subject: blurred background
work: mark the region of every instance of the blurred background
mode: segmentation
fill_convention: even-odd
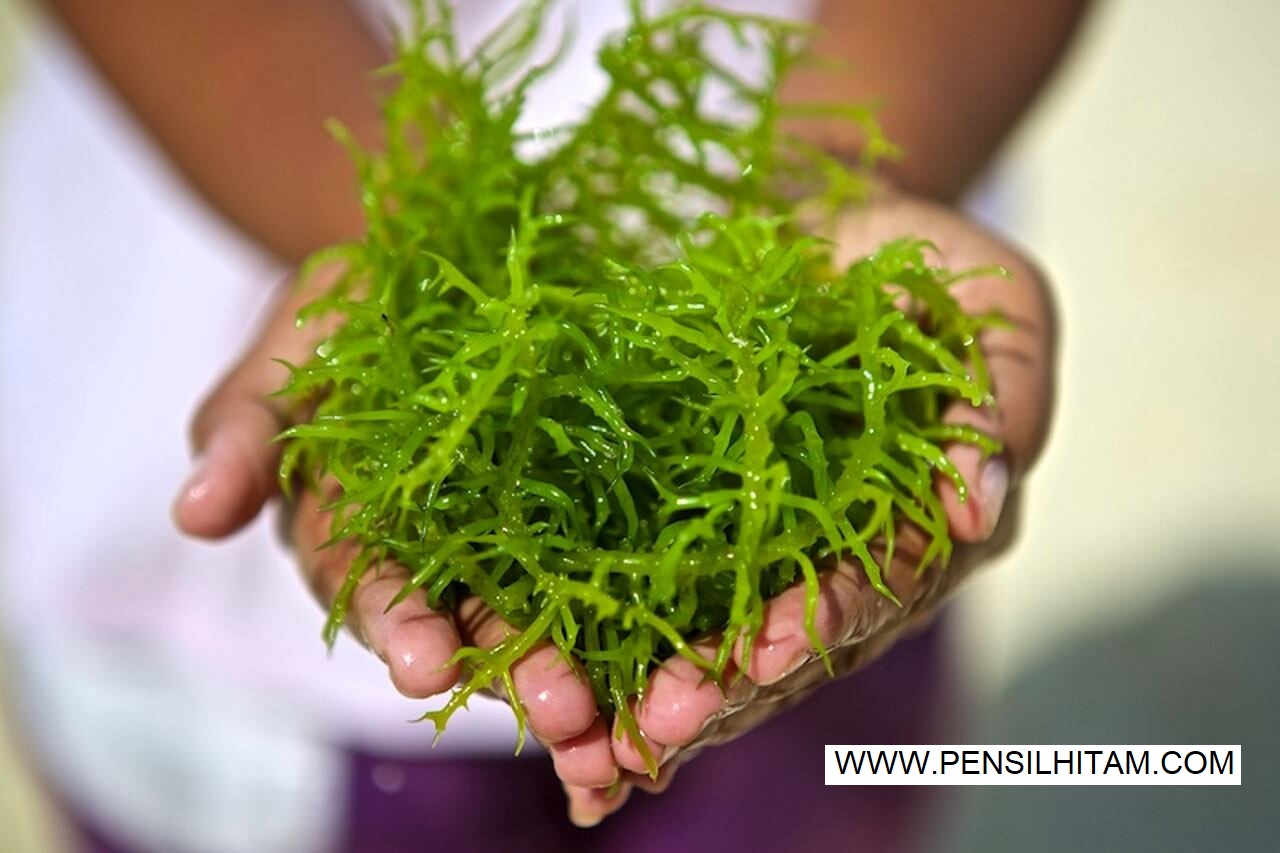
[[[1060,300],[1063,332],[1059,408],[1050,448],[1028,487],[1021,544],[971,583],[952,612],[961,641],[952,653],[969,696],[958,740],[993,743],[1242,743],[1244,782],[1241,788],[956,788],[933,844],[939,850],[1135,850],[1275,850],[1280,824],[1269,794],[1280,786],[1280,739],[1273,718],[1280,701],[1280,485],[1280,458],[1274,434],[1280,415],[1280,346],[1276,248],[1280,241],[1280,3],[1258,0],[1213,4],[1187,0],[1116,0],[1098,5],[1061,77],[1004,154],[999,179],[981,203],[1050,273]],[[0,742],[0,850],[55,850],[56,831],[21,761],[21,744]],[[23,17],[14,0],[0,0],[0,102]]]

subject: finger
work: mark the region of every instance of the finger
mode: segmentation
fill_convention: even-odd
[[[546,747],[552,758],[555,771],[564,784],[584,788],[607,788],[619,780],[619,769],[613,757],[608,728],[604,720],[597,716],[588,729],[580,735]]]
[[[630,796],[633,789],[631,784],[621,782],[607,789],[587,788],[570,785],[564,785],[565,792],[568,802],[568,814],[571,822],[582,829],[596,826],[608,816],[619,810]]]
[[[681,747],[693,741],[713,716],[725,710],[727,701],[723,687],[710,678],[705,670],[683,656],[675,655],[666,660],[652,675],[636,715],[638,727],[655,742],[663,746]],[[693,651],[707,659],[713,659],[719,643],[717,639],[691,644]],[[723,684],[734,684],[738,674],[736,666],[731,663],[723,675]],[[630,762],[634,747],[623,733],[625,744],[618,747],[627,750],[627,758]]]
[[[218,538],[231,534],[254,518],[267,499],[275,493],[280,447],[271,441],[286,424],[286,412],[268,396],[285,384],[289,371],[275,359],[299,364],[309,357],[316,343],[328,330],[332,321],[318,321],[299,328],[295,320],[297,311],[333,280],[338,271],[332,268],[315,273],[304,285],[285,285],[283,294],[271,308],[259,334],[246,353],[201,405],[191,427],[191,441],[196,457],[191,474],[176,496],[171,512],[178,527],[188,534],[206,538]]]
[[[964,500],[950,479],[939,478],[939,490],[953,537],[962,542],[980,542],[989,538],[999,523],[1013,480],[1031,466],[1045,439],[1050,418],[1053,378],[1050,308],[1037,273],[1014,256],[1002,259],[1014,278],[1009,280],[979,278],[958,285],[956,295],[967,312],[998,312],[1010,326],[988,328],[981,333],[979,342],[987,362],[995,404],[977,409],[960,400],[952,404],[944,416],[948,423],[970,425],[1003,444],[1002,452],[988,459],[975,445],[958,443],[949,447],[946,452],[969,490]]]
[[[811,642],[807,624],[808,589],[801,583],[792,586],[766,603],[761,627],[755,638],[744,671],[752,683],[763,686],[773,685],[794,672],[816,653]],[[859,631],[868,616],[866,592],[870,587],[860,567],[841,560],[832,569],[818,573],[818,591],[813,616],[813,629],[824,648],[833,647]],[[740,640],[734,652],[734,663],[741,668],[747,656],[745,642]]]
[[[1054,392],[1054,365],[1056,353],[1056,322],[1046,279],[1022,254],[994,235],[946,207],[886,191],[883,199],[863,212],[843,219],[838,236],[841,257],[849,259],[870,251],[883,242],[907,234],[924,234],[937,247],[940,261],[955,271],[997,265],[1008,271],[1008,277],[982,276],[958,282],[952,290],[964,311],[974,314],[997,313],[1008,325],[983,329],[979,342],[988,364],[995,406],[978,410],[963,403],[954,404],[945,415],[950,423],[970,423],[1004,443],[1004,454],[986,461],[977,450],[960,444],[949,448],[949,456],[972,489],[975,500],[964,503],[947,479],[938,485],[955,538],[968,543],[987,539],[998,525],[1006,497],[1037,458],[1047,436]]]
[[[683,762],[672,761],[662,767],[656,779],[651,778],[645,774],[626,773],[623,778],[625,784],[649,794],[654,795],[663,793],[670,787],[679,768]]]
[[[430,609],[424,593],[413,594],[393,606],[392,602],[410,578],[407,570],[395,563],[381,563],[366,570],[353,591],[345,625],[387,665],[392,682],[401,693],[412,698],[424,698],[449,690],[460,676],[460,666],[449,663],[462,643],[450,613]],[[347,578],[360,546],[350,540],[319,548],[328,537],[332,514],[319,510],[319,499],[309,493],[300,498],[292,532],[302,569],[311,588],[326,607],[334,602]]]
[[[620,718],[615,717],[611,742],[613,757],[619,767],[634,774],[647,775],[648,769],[644,753],[625,730]],[[650,736],[641,728],[639,733],[644,743],[644,748],[660,766],[672,750],[665,745],[660,743]],[[632,701],[631,708],[633,717],[636,713],[636,703]]]
[[[1047,437],[1055,387],[1056,321],[1045,277],[1021,255],[990,237],[989,250],[977,239],[960,251],[958,262],[947,261],[958,267],[997,262],[1008,271],[1009,278],[979,277],[958,283],[952,291],[963,309],[970,314],[996,313],[1004,324],[985,328],[978,339],[987,362],[995,408],[975,411],[966,405],[954,406],[948,417],[955,422],[971,422],[997,431],[997,436],[1003,443],[1013,479],[1029,470],[1038,456]],[[987,261],[980,261],[978,255],[987,256]]]
[[[257,397],[234,386],[219,392],[212,400],[211,415],[203,422],[210,425],[201,431],[195,443],[197,450],[192,472],[176,496],[172,511],[177,526],[186,533],[204,538],[219,538],[230,534],[252,520],[275,489],[273,473],[279,461],[279,449],[270,442],[282,427],[282,422],[272,410]]]
[[[557,744],[583,734],[592,724],[598,714],[594,696],[585,676],[576,664],[568,660],[551,643],[540,643],[512,666],[511,673],[518,700],[524,709],[531,732],[544,744]],[[463,601],[458,610],[459,624],[470,641],[481,648],[491,648],[516,632],[476,597]]]
[[[408,571],[397,565],[387,564],[379,568],[379,575],[358,585],[353,600],[353,627],[361,633],[369,647],[387,664],[392,682],[402,694],[411,698],[424,698],[450,690],[460,677],[460,666],[449,662],[460,646],[459,636],[449,615],[429,608],[424,593],[415,594],[392,606],[391,602],[400,592],[409,577]]]
[[[1010,485],[1009,457],[1004,452],[988,457],[977,446],[966,443],[954,443],[946,448],[947,455],[966,487],[966,494],[962,496],[951,479],[941,475],[936,476],[937,490],[947,517],[950,533],[956,541],[970,543],[985,541],[991,536],[1000,522]],[[962,402],[951,405],[944,418],[948,423],[972,426],[991,438],[1003,442],[1004,429],[1002,417],[995,408],[975,408]]]
[[[531,731],[545,744],[556,744],[584,733],[596,718],[598,713],[593,693],[583,672],[550,644],[539,644],[512,667],[512,677],[517,695],[525,710]]]
[[[948,455],[968,487],[968,500],[964,500],[950,480],[940,477],[939,488],[953,537],[962,542],[982,542],[990,537],[999,523],[1007,497],[1019,477],[1032,466],[1048,434],[1054,389],[1055,325],[1052,306],[1044,276],[1019,253],[972,224],[953,216],[943,225],[941,247],[946,263],[955,270],[996,263],[1008,271],[1008,277],[982,276],[959,282],[952,291],[963,310],[971,314],[997,314],[1003,323],[983,329],[978,340],[987,364],[994,404],[978,408],[957,400],[944,415],[947,423],[971,425],[1003,444],[1002,453],[986,459],[977,447],[958,443],[948,448]]]

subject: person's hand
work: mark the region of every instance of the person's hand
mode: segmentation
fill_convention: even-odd
[[[969,572],[1009,546],[1016,527],[1018,484],[1038,455],[1046,435],[1053,396],[1054,317],[1045,279],[1017,251],[949,209],[911,198],[891,196],[843,220],[836,236],[842,255],[849,259],[869,252],[882,242],[908,234],[928,238],[938,247],[938,261],[955,270],[999,264],[1009,270],[1010,278],[979,277],[957,284],[953,292],[969,313],[997,311],[1012,325],[983,331],[980,343],[989,362],[996,406],[979,410],[958,402],[945,416],[951,421],[972,424],[1003,443],[1003,453],[985,461],[972,445],[954,446],[947,453],[970,487],[970,500],[962,503],[948,479],[937,478],[956,548],[946,570],[934,566],[918,577],[915,569],[925,540],[911,526],[901,528],[885,579],[903,606],[897,606],[872,588],[856,560],[840,560],[822,573],[815,625],[837,677],[853,673],[889,649],[896,641],[930,619],[941,601]],[[831,679],[809,642],[805,627],[805,589],[800,583],[769,602],[745,672],[740,670],[745,652],[740,642],[725,678],[726,693],[685,658],[672,656],[653,676],[644,699],[633,709],[649,750],[663,764],[657,780],[649,780],[639,749],[619,727],[612,742],[614,757],[623,774],[621,784],[609,792],[567,789],[575,822],[590,826],[622,806],[632,786],[657,793],[668,786],[676,769],[703,748],[735,738],[801,700]],[[712,657],[720,639],[712,637],[698,647]]]
[[[295,321],[298,309],[324,290],[338,271],[332,269],[314,274],[301,285],[286,283],[254,342],[202,404],[191,426],[196,468],[175,499],[173,514],[176,525],[191,536],[216,539],[231,535],[249,523],[276,494],[280,447],[271,441],[292,419],[270,395],[285,384],[289,372],[278,360],[301,364],[310,357],[316,344],[331,326],[323,318],[299,328]],[[512,630],[475,599],[463,602],[454,613],[431,609],[422,593],[386,609],[409,576],[403,567],[388,563],[367,570],[355,590],[346,623],[354,635],[387,665],[392,683],[406,697],[425,698],[451,689],[461,672],[448,662],[462,643],[487,647],[502,641]],[[512,669],[513,684],[527,714],[530,732],[549,749],[559,778],[583,793],[612,785],[619,779],[606,724],[599,715],[587,680],[548,643],[535,646]],[[306,492],[299,497],[286,526],[306,582],[325,608],[332,603],[346,578],[357,549],[353,542],[321,547],[330,537],[330,515],[320,510],[321,498]]]
[[[950,568],[915,578],[911,529],[900,532],[896,558],[885,578],[905,606],[899,608],[868,587],[859,565],[842,562],[823,572],[815,624],[839,676],[863,666],[921,620],[967,570],[1007,544],[1013,531],[1014,486],[1043,443],[1051,397],[1052,315],[1043,280],[1016,252],[949,210],[906,198],[891,198],[845,220],[838,238],[849,259],[902,234],[927,235],[940,249],[941,261],[956,269],[1000,263],[1012,272],[1012,279],[972,279],[957,286],[956,293],[968,311],[999,310],[1014,328],[988,330],[983,337],[998,404],[993,411],[956,406],[947,417],[974,424],[1005,443],[1005,453],[982,466],[978,451],[965,445],[948,453],[972,488],[972,500],[963,504],[945,481],[940,486],[957,546]],[[533,735],[547,744],[569,800],[571,819],[588,826],[620,807],[634,787],[661,791],[677,767],[704,746],[740,735],[829,680],[809,646],[805,630],[803,589],[795,588],[770,601],[749,669],[726,696],[689,663],[675,657],[656,672],[644,702],[636,710],[642,730],[664,767],[656,783],[645,777],[639,751],[624,734],[612,738],[581,675],[549,646],[537,647],[512,671]],[[255,344],[204,404],[194,426],[193,443],[203,459],[175,505],[175,520],[188,533],[211,538],[230,534],[252,519],[274,492],[278,450],[268,442],[289,420],[266,396],[285,382],[285,370],[271,359],[305,360],[324,327],[298,330],[292,319],[309,294],[293,288],[276,308]],[[348,624],[388,665],[394,684],[407,696],[424,697],[450,688],[459,672],[445,665],[461,643],[491,646],[512,631],[473,599],[453,614],[431,610],[421,596],[384,611],[406,576],[403,567],[385,565],[365,576],[355,594]],[[330,603],[348,573],[353,546],[317,547],[328,538],[329,523],[313,495],[302,496],[291,529],[305,577],[324,605]]]

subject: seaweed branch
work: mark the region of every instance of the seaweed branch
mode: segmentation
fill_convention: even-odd
[[[459,56],[445,4],[422,5],[389,70],[399,85],[385,102],[386,150],[357,151],[368,229],[363,239],[341,249],[347,273],[309,312],[337,312],[346,319],[306,364],[294,366],[283,396],[319,401],[310,420],[287,431],[282,480],[334,478],[341,485],[332,537],[358,540],[365,554],[397,560],[411,571],[401,597],[424,592],[436,607],[476,594],[522,633],[489,650],[463,649],[469,673],[443,710],[429,715],[439,732],[479,689],[510,682],[510,667],[533,643],[548,639],[583,663],[600,706],[634,730],[628,702],[643,694],[653,667],[670,654],[683,654],[719,679],[735,642],[759,630],[766,600],[797,581],[807,588],[809,637],[825,657],[812,623],[818,588],[816,562],[841,553],[859,560],[874,588],[893,598],[868,544],[906,520],[921,527],[931,542],[921,569],[950,553],[945,514],[933,488],[935,471],[959,481],[940,447],[950,440],[995,447],[972,430],[942,426],[938,415],[952,398],[983,402],[989,392],[974,341],[985,319],[964,315],[948,290],[956,275],[928,264],[929,244],[905,237],[840,270],[830,244],[806,235],[790,213],[804,203],[832,212],[863,198],[875,151],[891,150],[865,108],[832,108],[864,129],[872,156],[851,168],[785,133],[777,84],[804,53],[805,31],[793,24],[690,4],[651,17],[635,4],[632,23],[598,53],[609,83],[601,100],[542,157],[525,157],[518,125],[526,91],[548,66],[528,64],[545,18],[545,3],[531,3],[496,31],[472,57]],[[705,49],[706,37],[718,27],[756,47],[768,67],[756,83],[718,63]],[[374,560],[358,559],[326,626],[331,641],[360,576]],[[724,639],[712,661],[695,654],[687,641],[718,630]],[[714,91],[730,94],[739,112],[730,120],[707,106]],[[907,314],[894,301],[905,291],[918,310]]]

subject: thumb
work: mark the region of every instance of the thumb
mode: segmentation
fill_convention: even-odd
[[[973,444],[955,444],[946,454],[967,485],[968,493],[964,500],[949,480],[941,477],[940,493],[953,535],[958,541],[974,543],[988,540],[998,527],[1006,500],[1038,456],[1049,426],[1053,399],[1054,325],[1052,307],[1043,277],[1028,262],[1006,248],[1001,263],[1012,273],[1009,279],[977,279],[960,284],[956,294],[966,311],[977,312],[997,311],[1007,324],[983,330],[979,342],[988,364],[994,403],[977,409],[960,400],[952,404],[944,419],[949,423],[971,426],[1002,444],[1002,450],[988,458]]]
[[[173,507],[173,520],[184,533],[204,538],[220,538],[231,534],[252,520],[266,501],[276,492],[274,473],[279,461],[279,449],[270,441],[282,428],[284,422],[264,397],[271,384],[253,381],[258,371],[237,371],[226,379],[202,406],[192,428],[192,442],[195,454],[192,472],[177,494]]]
[[[178,528],[189,535],[213,539],[229,536],[251,521],[277,490],[276,476],[281,450],[272,440],[288,423],[288,412],[269,395],[285,384],[289,372],[277,359],[296,364],[306,360],[331,324],[312,322],[300,328],[295,320],[298,310],[337,277],[337,269],[330,268],[310,275],[303,286],[284,285],[258,334],[244,355],[201,404],[191,426],[191,442],[195,456],[192,472],[175,497],[171,513]]]
[[[999,523],[1011,483],[1011,473],[1008,454],[1006,450],[987,457],[978,446],[966,443],[952,445],[947,451],[948,458],[967,486],[967,492],[963,497],[949,478],[939,477],[939,492],[948,518],[951,534],[957,541],[972,543],[985,541],[992,535]],[[946,422],[971,426],[1005,445],[1002,418],[998,410],[970,408],[961,403],[950,408]]]
[[[865,211],[847,217],[840,222],[839,240],[844,254],[852,258],[902,234],[925,234],[937,248],[942,264],[955,271],[998,265],[1008,271],[1008,277],[974,276],[955,283],[952,292],[963,311],[973,314],[997,313],[1005,322],[982,330],[978,341],[987,364],[995,404],[975,409],[962,400],[952,404],[944,416],[948,423],[970,425],[1001,443],[1003,450],[988,459],[974,446],[958,442],[948,447],[946,455],[969,488],[964,500],[947,476],[939,476],[938,488],[953,537],[959,542],[977,543],[990,539],[1000,521],[1008,499],[1037,458],[1045,442],[1053,407],[1056,352],[1056,320],[1050,291],[1044,275],[1017,249],[949,208],[882,188],[879,198]]]

